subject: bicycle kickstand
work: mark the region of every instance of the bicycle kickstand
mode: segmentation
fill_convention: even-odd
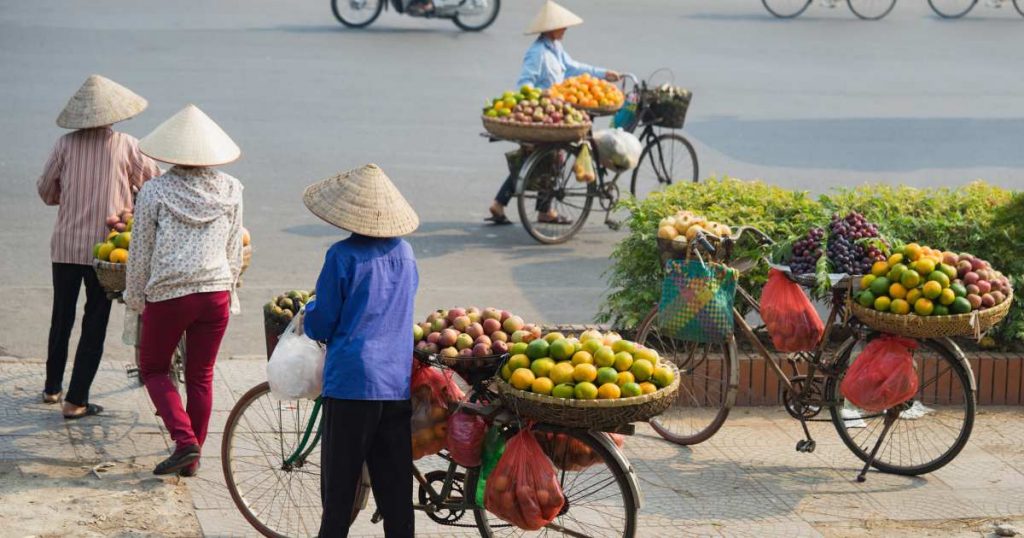
[[[883,443],[885,438],[891,427],[899,417],[899,411],[891,409],[886,412],[886,416],[881,433],[861,471],[856,478],[856,482],[865,482],[867,473],[874,461]]]
[[[816,441],[814,441],[807,425],[806,419],[801,418],[800,421],[802,427],[806,438],[798,441],[796,447],[796,452],[807,453],[813,453],[816,447]]]

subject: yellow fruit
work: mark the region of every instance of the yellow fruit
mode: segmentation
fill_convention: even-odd
[[[115,248],[114,244],[110,242],[105,242],[97,249],[96,258],[103,261],[109,261],[109,257],[111,253]]]
[[[598,388],[593,383],[587,382],[580,382],[574,386],[574,396],[578,399],[596,399],[598,395]]]
[[[121,248],[114,248],[109,254],[109,261],[112,263],[126,263],[128,259],[128,250]]]
[[[571,361],[573,365],[584,364],[593,364],[595,361],[594,357],[588,352],[584,351],[580,351],[575,353],[572,357]]]
[[[575,369],[574,365],[567,361],[558,363],[550,369],[548,377],[556,384],[566,384],[574,382],[573,375]]]
[[[895,283],[890,286],[889,291],[889,296],[893,299],[901,299],[905,298],[907,294],[907,290],[901,283]]]
[[[884,261],[876,261],[872,266],[870,273],[876,277],[880,276],[884,276],[889,270],[889,264]]]
[[[630,369],[631,372],[637,381],[646,381],[651,378],[655,367],[648,361],[640,359],[633,362]]]
[[[939,297],[942,293],[943,289],[940,283],[936,281],[930,281],[925,283],[922,289],[923,296],[927,299],[935,299]]]
[[[626,371],[624,372],[619,372],[618,377],[616,383],[621,387],[628,383],[635,383],[635,376],[630,372]]]
[[[582,363],[575,366],[572,376],[573,380],[577,382],[591,382],[595,380],[597,376],[597,369],[591,364]]]
[[[653,383],[649,382],[643,382],[639,384],[642,394],[649,394],[657,391],[657,387]]]
[[[555,361],[549,358],[542,358],[536,360],[531,363],[529,368],[534,373],[537,378],[540,378],[549,376],[551,370],[555,364]]]
[[[118,234],[114,239],[113,242],[117,248],[128,249],[130,244],[131,236],[131,232],[126,231]]]
[[[674,375],[673,371],[667,368],[660,367],[654,369],[652,376],[652,380],[657,387],[663,388],[668,386],[674,381]]]
[[[906,300],[902,299],[894,299],[891,303],[889,311],[894,314],[904,315],[910,313],[910,304]]]
[[[626,384],[620,385],[621,393],[622,397],[632,397],[639,396],[643,393],[642,389],[638,383],[632,382]]]
[[[609,346],[603,346],[593,354],[595,364],[613,364],[615,360],[615,354]]]
[[[520,368],[529,368],[531,364],[529,357],[524,354],[516,354],[509,359],[507,364],[509,365],[511,371],[515,372],[514,371]]]
[[[934,309],[934,305],[932,301],[926,298],[920,298],[914,305],[914,310],[918,315],[925,316],[931,315]]]
[[[885,312],[889,310],[891,305],[891,301],[889,297],[883,296],[875,299],[874,305],[874,309],[878,311]]]
[[[920,274],[915,271],[906,271],[901,275],[900,282],[907,290],[915,288],[920,284],[922,279]]]
[[[507,363],[503,365],[500,371],[500,374],[503,380],[508,381],[512,375],[512,371]]]
[[[951,305],[956,299],[956,295],[954,291],[950,288],[942,289],[938,302],[945,306]]]
[[[905,246],[903,254],[904,254],[905,258],[911,261],[917,261],[922,255],[923,251],[921,246],[915,243],[912,243]]]
[[[922,292],[920,288],[916,288],[908,291],[907,295],[905,299],[911,305],[915,304],[917,300],[922,297]]]
[[[531,370],[527,368],[520,368],[513,371],[513,372],[509,382],[515,388],[522,390],[529,390],[536,378]]]
[[[864,290],[869,288],[871,283],[877,278],[874,274],[867,274],[862,277],[860,281],[860,289]]]
[[[111,230],[105,240],[107,241],[111,241],[120,233],[115,230]]]
[[[547,395],[551,394],[554,387],[554,385],[551,379],[544,377],[534,379],[530,390],[535,393]]]
[[[904,254],[896,253],[889,257],[888,262],[889,265],[892,266],[903,262],[904,258]]]
[[[612,348],[613,352],[617,353],[622,352],[634,353],[636,349],[635,343],[631,341],[622,339],[624,340],[619,340],[612,343]]]
[[[923,278],[935,271],[936,265],[934,260],[930,258],[923,258],[913,263],[913,269],[919,273]]]
[[[632,354],[632,359],[637,360],[642,359],[650,362],[657,367],[659,356],[656,350],[648,348],[639,348],[634,352]]]
[[[604,383],[598,389],[598,399],[618,399],[621,395],[621,390],[618,385],[611,383]]]

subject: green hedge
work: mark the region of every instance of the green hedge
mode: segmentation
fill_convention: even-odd
[[[987,260],[1014,280],[1017,297],[1010,315],[992,334],[1003,347],[1024,341],[1024,232],[1024,193],[1010,191],[979,181],[956,188],[923,189],[877,184],[837,190],[816,199],[805,192],[788,190],[758,181],[746,181],[725,177],[696,184],[690,183],[675,185],[644,200],[628,199],[621,204],[632,214],[627,222],[631,233],[617,245],[612,254],[613,264],[607,273],[610,290],[598,315],[598,320],[628,329],[634,327],[658,300],[660,294],[661,270],[655,239],[658,220],[684,208],[731,226],[748,225],[760,228],[779,242],[804,234],[812,226],[827,226],[828,215],[856,210],[878,225],[883,234],[898,241],[914,241],[945,250],[968,251]],[[757,289],[764,280],[766,267],[752,273],[744,284]]]

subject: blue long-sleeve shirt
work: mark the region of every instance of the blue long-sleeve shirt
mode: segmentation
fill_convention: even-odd
[[[604,78],[607,70],[573,60],[565,50],[560,40],[554,41],[540,35],[527,50],[516,86],[520,87],[525,84],[530,84],[539,89],[546,89],[553,85],[561,82],[567,77],[572,77],[588,73],[598,78]]]
[[[412,248],[406,241],[396,238],[379,239],[354,234],[347,239],[337,242],[328,250],[323,267],[317,281],[315,299],[306,306],[303,329],[312,339],[328,342],[324,370],[323,396],[338,399],[369,400],[404,400],[410,397],[411,360],[413,349],[412,331],[414,300],[418,284],[418,272]]]

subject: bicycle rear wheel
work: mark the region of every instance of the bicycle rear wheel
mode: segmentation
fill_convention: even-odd
[[[921,380],[918,392],[911,400],[901,405],[903,410],[891,427],[878,452],[872,466],[881,472],[912,476],[928,473],[939,469],[954,459],[968,442],[973,426],[976,409],[975,396],[968,373],[950,347],[934,340],[924,340],[919,342],[937,355],[934,360],[922,358],[919,350],[914,359]],[[839,356],[840,364],[846,364],[842,375],[829,378],[825,388],[825,400],[837,403],[830,408],[832,421],[843,442],[857,457],[866,462],[882,430],[886,414],[863,411],[847,405],[839,387],[857,346],[855,342],[848,341]]]
[[[896,4],[896,0],[847,0],[849,9],[859,18],[865,20],[880,20],[889,14]]]
[[[642,152],[637,166],[633,172],[631,183],[631,194],[638,199],[646,198],[650,193],[664,188],[672,184],[687,181],[697,182],[699,172],[696,152],[691,143],[684,136],[674,133],[666,133],[651,139]]]
[[[453,19],[454,24],[461,29],[467,31],[482,31],[491,25],[496,19],[500,10],[500,0],[469,0],[470,7],[460,7],[458,13]]]
[[[977,3],[977,0],[928,0],[929,5],[936,14],[943,18],[950,19],[954,19],[962,17],[972,10]]]
[[[679,340],[661,331],[657,325],[658,308],[656,306],[643,320],[637,330],[637,342],[658,351],[663,359],[673,362],[680,370],[680,392],[671,408],[650,421],[652,428],[665,439],[680,445],[693,445],[707,440],[719,430],[727,418],[734,402],[738,384],[739,368],[734,336],[722,344],[701,344]]]
[[[523,227],[537,241],[544,244],[558,244],[566,241],[576,234],[585,223],[597,193],[595,182],[581,183],[577,181],[573,172],[573,166],[579,149],[569,146],[542,148],[529,157],[521,169],[517,187],[518,210]],[[567,219],[569,223],[552,223],[541,221],[541,215],[553,210],[560,219]]]
[[[775,17],[784,19],[795,18],[804,12],[811,4],[813,0],[762,0],[764,7]]]
[[[594,437],[607,435],[603,433],[568,429],[551,425],[539,424],[533,427],[535,432],[569,435],[572,441],[561,444],[561,450],[553,450],[547,454],[556,466],[556,471],[565,499],[565,507],[550,525],[537,531],[527,531],[511,525],[483,510],[476,510],[474,514],[481,536],[486,538],[512,536],[598,536],[631,538],[636,532],[637,502],[629,485],[628,471],[610,451]],[[592,465],[577,471],[559,471],[580,447],[580,443],[596,455]]]

